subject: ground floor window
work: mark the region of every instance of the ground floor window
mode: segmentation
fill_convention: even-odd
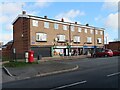
[[[83,51],[83,49],[81,48],[71,48],[71,55],[73,56],[82,55]]]
[[[55,56],[59,56],[64,54],[64,50],[62,49],[54,49],[53,52],[54,57]]]

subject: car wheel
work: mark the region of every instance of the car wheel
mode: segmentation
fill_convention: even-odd
[[[108,55],[105,55],[105,57],[108,57]]]

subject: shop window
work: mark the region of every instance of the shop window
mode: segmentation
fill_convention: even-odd
[[[64,55],[62,54],[64,54],[64,50],[62,49],[54,49],[53,54],[54,52],[54,56]]]
[[[36,41],[41,41],[42,42],[43,41],[47,41],[47,34],[43,33],[36,33]]]

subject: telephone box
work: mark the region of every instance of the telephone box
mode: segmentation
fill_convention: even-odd
[[[30,62],[34,62],[34,51],[28,51],[29,55],[28,60],[28,62],[32,63]]]

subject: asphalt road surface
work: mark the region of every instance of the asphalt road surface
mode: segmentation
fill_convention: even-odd
[[[37,77],[29,79],[22,80],[9,82],[7,83],[3,83],[3,88],[47,88],[51,90],[56,90],[72,88],[107,88],[113,88],[120,89],[120,82],[119,84],[120,78],[120,71],[118,69],[118,65],[120,58],[120,57],[116,56],[117,57],[112,57],[94,58],[87,58],[83,59],[67,60],[61,61],[59,62],[65,63],[78,65],[80,67],[75,71],[69,72],[58,74],[42,77]]]

